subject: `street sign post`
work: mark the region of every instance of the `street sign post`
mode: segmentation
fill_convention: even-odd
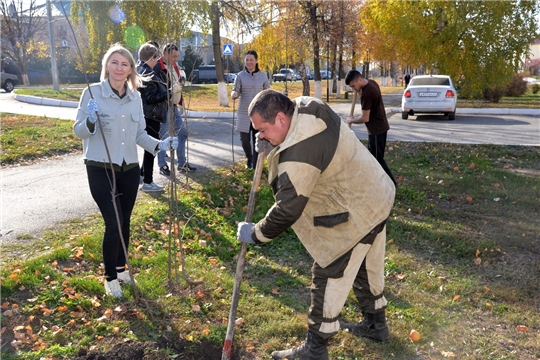
[[[232,55],[232,44],[224,44],[223,47],[223,55]]]

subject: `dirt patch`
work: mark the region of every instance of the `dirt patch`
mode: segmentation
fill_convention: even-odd
[[[167,356],[163,350],[167,350],[167,352],[182,355],[181,358],[198,359],[212,360],[221,358],[221,349],[217,349],[213,344],[205,343],[197,344],[180,339],[174,341],[162,335],[156,342],[147,341],[143,342],[129,341],[117,344],[107,352],[89,351],[81,349],[78,355],[69,360],[161,360]]]

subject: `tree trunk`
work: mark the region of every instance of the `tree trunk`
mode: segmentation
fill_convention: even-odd
[[[212,31],[213,45],[214,59],[215,65],[218,84],[218,100],[220,106],[228,107],[228,100],[227,87],[224,78],[224,72],[222,59],[221,54],[220,26],[220,12],[219,5],[217,1],[212,1],[211,7],[212,13]]]

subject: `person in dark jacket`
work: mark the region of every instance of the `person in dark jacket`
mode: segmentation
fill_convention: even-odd
[[[162,52],[162,56],[154,67],[154,71],[156,75],[166,86],[174,92],[181,91],[181,73],[176,63],[179,56],[179,49],[175,44],[171,43],[165,45]],[[177,105],[181,105],[182,98],[180,95],[179,101],[171,105],[173,108],[174,133],[178,138],[179,145],[177,150],[178,170],[186,172],[197,170],[187,162],[186,154],[187,130]],[[165,159],[165,151],[158,153],[158,165],[160,168],[160,174],[166,176],[170,176],[170,170]],[[172,119],[168,119],[161,127],[160,134],[160,138],[165,138],[169,136],[170,128],[169,121]]]
[[[151,81],[145,82],[143,87],[138,89],[141,95],[146,124],[146,130],[149,135],[155,138],[159,138],[160,127],[166,120],[159,111],[151,111],[168,100],[169,92],[156,75],[153,70],[159,58],[159,49],[150,43],[146,43],[141,46],[138,52],[139,61],[136,68],[138,73],[146,78],[151,77]],[[140,191],[149,192],[156,192],[163,191],[164,188],[154,183],[153,178],[154,161],[155,157],[154,153],[145,151],[141,168],[141,175],[144,180]]]

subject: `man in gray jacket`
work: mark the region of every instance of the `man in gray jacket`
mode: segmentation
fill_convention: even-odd
[[[338,317],[352,287],[364,315],[363,321],[356,324],[341,324],[341,328],[346,328],[356,335],[366,337],[378,342],[389,342],[389,335],[385,317],[386,300],[383,295],[386,222],[394,202],[395,187],[381,166],[334,111],[320,100],[309,97],[299,97],[292,101],[282,94],[272,90],[264,90],[255,97],[248,110],[254,128],[259,131],[259,139],[268,141],[275,147],[268,155],[269,181],[274,193],[275,203],[263,219],[256,224],[243,222],[238,225],[238,240],[250,244],[268,242],[291,226],[314,260],[312,271],[311,304],[308,315],[308,334],[305,342],[296,348],[271,353],[274,359],[328,359],[327,343],[329,338],[337,333],[340,328]]]

